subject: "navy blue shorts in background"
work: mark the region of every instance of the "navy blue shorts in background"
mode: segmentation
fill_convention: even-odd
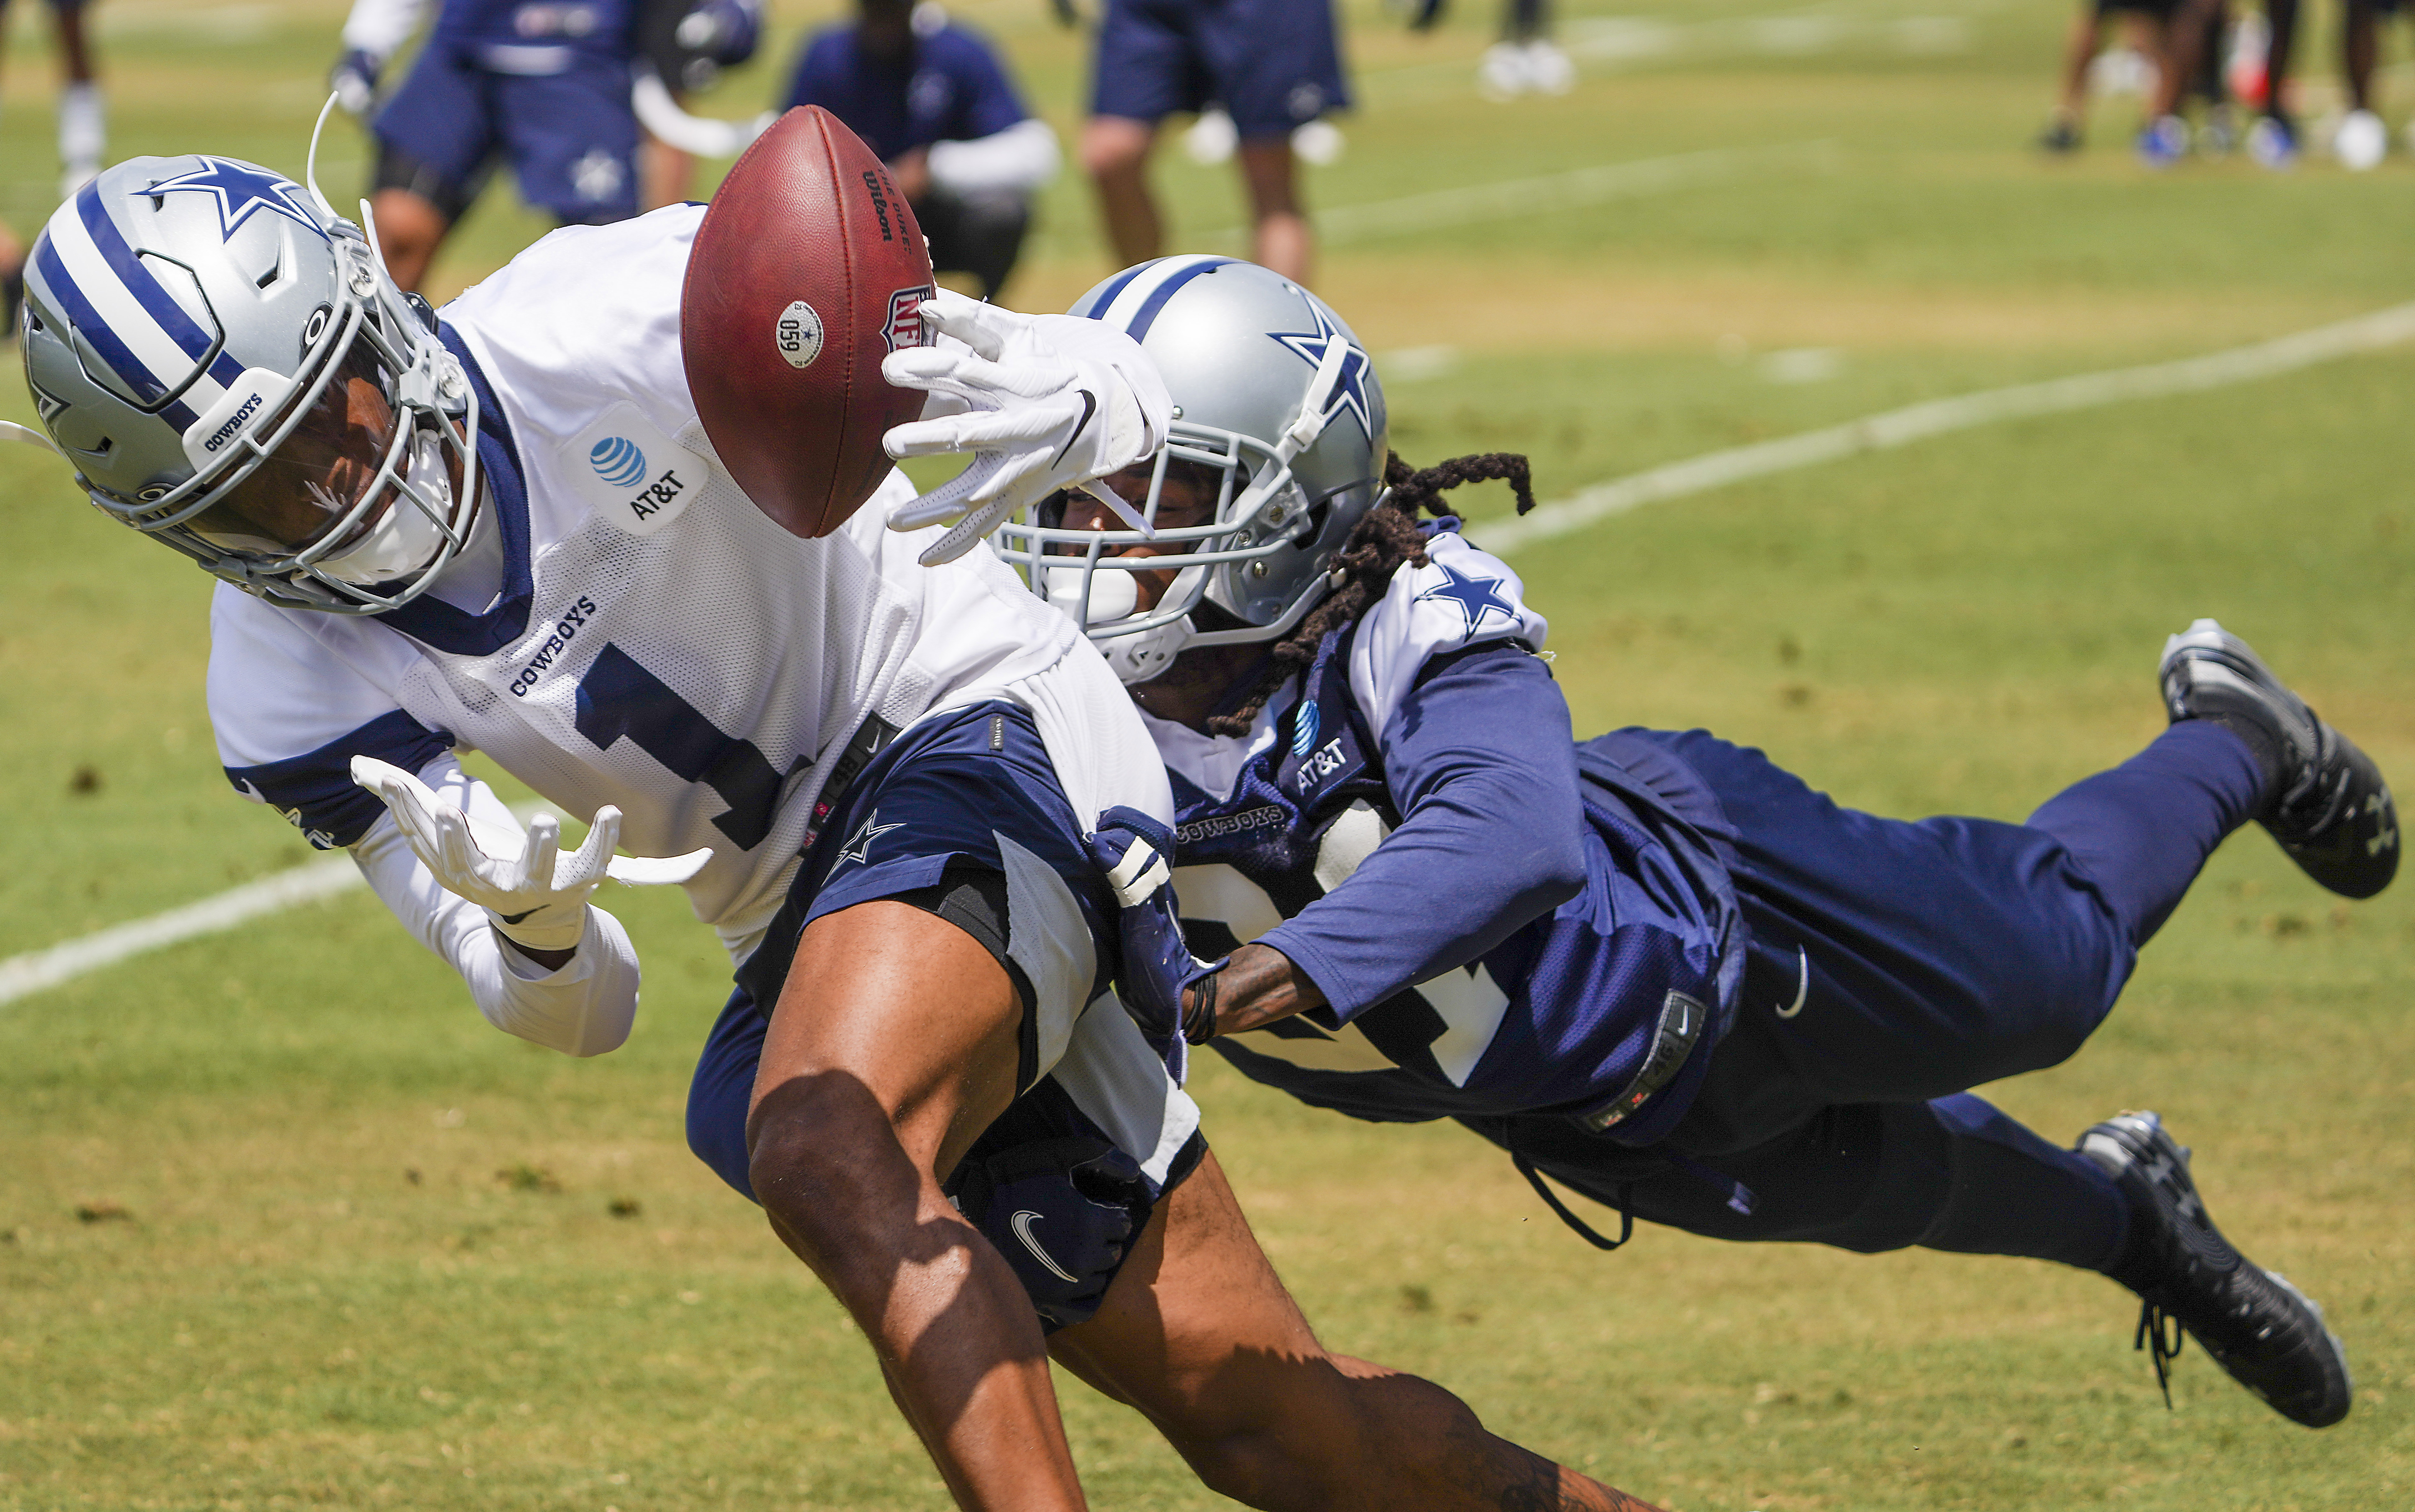
[[[605,224],[638,214],[637,150],[639,137],[626,65],[581,64],[553,75],[513,75],[482,68],[467,50],[431,43],[415,60],[407,78],[370,125],[382,151],[378,187],[409,188],[458,219],[499,158],[512,169],[523,200],[570,224]]]
[[[1167,115],[1199,112],[1213,102],[1224,106],[1243,141],[1287,137],[1297,127],[1349,106],[1330,0],[1108,0],[1094,59],[1092,113],[1154,124]]]

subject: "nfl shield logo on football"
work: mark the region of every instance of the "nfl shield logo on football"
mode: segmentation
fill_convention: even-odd
[[[888,318],[882,332],[890,352],[927,344],[925,328],[920,311],[921,303],[935,296],[936,291],[930,284],[896,292],[890,296]]]

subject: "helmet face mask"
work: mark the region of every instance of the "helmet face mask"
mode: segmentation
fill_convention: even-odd
[[[459,366],[390,278],[365,234],[278,174],[227,158],[136,159],[112,168],[52,216],[27,263],[25,371],[46,427],[98,509],[185,554],[219,577],[282,606],[377,614],[414,598],[467,543],[477,502],[474,396]]]
[[[1150,353],[1178,407],[1165,446],[1148,463],[1147,487],[1125,506],[1150,528],[1066,529],[1064,505],[1054,502],[998,528],[994,545],[1041,596],[1077,621],[1127,684],[1149,681],[1189,647],[1268,641],[1287,633],[1329,589],[1328,572],[1350,533],[1381,495],[1385,404],[1367,354],[1339,317],[1313,296],[1267,269],[1226,258],[1169,258],[1118,274],[1084,297],[1072,311],[1121,326]],[[1132,575],[1162,590],[1152,602]],[[1169,479],[1184,506],[1169,511]]]

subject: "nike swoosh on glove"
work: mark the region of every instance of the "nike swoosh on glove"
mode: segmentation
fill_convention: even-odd
[[[1205,963],[1192,954],[1183,936],[1167,858],[1174,850],[1171,828],[1145,814],[1119,805],[1102,814],[1098,830],[1085,838],[1091,855],[1118,897],[1121,967],[1117,981],[1119,998],[1149,1044],[1163,1056],[1169,1073],[1178,1085],[1187,1079],[1188,1019],[1212,1025],[1215,981],[1229,958]]]
[[[922,317],[947,343],[900,349],[883,360],[882,376],[894,386],[921,389],[934,397],[924,418],[891,428],[883,445],[892,458],[970,451],[975,459],[958,478],[892,511],[889,524],[905,531],[955,519],[958,523],[919,558],[925,566],[952,561],[1016,511],[1150,457],[1165,443],[1174,406],[1153,362],[1130,337],[1095,321],[1061,315],[1023,315],[945,291],[921,306]],[[1110,505],[1146,533],[1147,528],[1122,501],[1109,498]]]
[[[559,855],[559,821],[548,813],[532,818],[525,836],[475,822],[399,766],[359,755],[350,762],[353,780],[385,803],[414,854],[445,890],[488,910],[495,930],[532,951],[574,950],[584,931],[587,900],[607,876],[631,886],[682,883],[696,875],[713,854],[709,847],[668,859],[625,859],[613,856],[622,813],[609,804],[597,811],[584,844],[569,858]]]

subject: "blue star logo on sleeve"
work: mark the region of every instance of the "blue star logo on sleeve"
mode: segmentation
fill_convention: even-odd
[[[287,217],[326,240],[326,233],[298,184],[275,173],[230,159],[203,156],[203,168],[157,182],[139,194],[154,196],[178,192],[197,192],[216,196],[224,241],[254,215],[262,210]]]
[[[1342,409],[1356,415],[1367,436],[1374,438],[1379,427],[1373,416],[1367,385],[1372,369],[1366,352],[1352,343],[1321,310],[1314,310],[1317,330],[1304,333],[1268,333],[1270,337],[1313,367],[1320,366],[1334,343],[1342,343],[1348,350],[1328,414]]]
[[[1498,611],[1514,626],[1518,619],[1517,610],[1501,591],[1506,585],[1506,579],[1462,573],[1437,560],[1432,565],[1444,580],[1417,594],[1417,602],[1442,600],[1456,606],[1464,617],[1466,634],[1473,636],[1483,625],[1486,614]]]
[[[902,821],[884,824],[878,823],[877,808],[866,818],[846,844],[832,864],[832,871],[848,863],[868,864],[870,846],[878,836],[891,831],[905,827]]]

